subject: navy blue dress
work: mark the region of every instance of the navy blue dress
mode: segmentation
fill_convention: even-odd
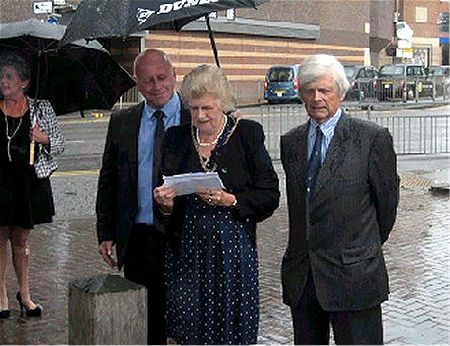
[[[255,344],[257,341],[259,313],[258,262],[256,246],[251,240],[244,221],[239,221],[232,217],[232,208],[212,206],[204,202],[196,194],[187,196],[186,210],[182,226],[180,250],[175,251],[169,245],[166,256],[167,306],[167,334],[179,344]],[[223,144],[230,129],[229,125],[219,140],[216,150]]]

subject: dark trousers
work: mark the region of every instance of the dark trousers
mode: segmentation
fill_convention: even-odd
[[[159,345],[167,343],[165,328],[165,279],[164,275],[165,247],[164,235],[157,231],[155,227],[141,224],[135,224],[131,233],[126,253],[126,257],[124,265],[124,271],[125,277],[131,281],[147,286],[148,296],[148,344],[153,345]]]
[[[305,288],[302,294],[301,300],[299,305],[291,309],[294,327],[294,343],[298,345],[322,345],[329,344],[330,332],[330,323],[333,329],[334,340],[336,344],[344,344],[348,345],[353,344],[383,344],[383,331],[380,304],[370,309],[355,311],[339,311],[329,312],[322,309],[316,297],[314,281],[310,273]]]

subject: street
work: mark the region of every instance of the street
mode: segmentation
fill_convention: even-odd
[[[31,252],[30,285],[34,299],[43,305],[45,314],[40,318],[20,317],[17,302],[13,300],[17,287],[12,265],[8,266],[7,279],[12,317],[6,320],[0,320],[0,344],[64,344],[68,342],[67,298],[68,284],[71,280],[103,273],[114,273],[102,261],[98,254],[95,232],[95,193],[108,116],[99,119],[70,116],[57,118],[67,141],[65,154],[56,158],[60,163],[60,170],[52,178],[57,215],[53,223],[37,226],[32,232],[30,241]],[[390,299],[382,305],[384,322],[385,344],[450,344],[450,319],[450,275],[448,268],[450,257],[450,205],[447,191],[433,193],[428,190],[436,179],[448,180],[449,154],[437,155],[399,156],[398,167],[402,180],[401,197],[396,226],[384,248],[390,279]],[[286,203],[284,194],[279,208],[272,217],[258,226],[258,247],[260,263],[260,330],[258,342],[262,344],[293,344],[293,335],[289,309],[281,303],[280,262],[286,245],[288,232]],[[279,161],[275,160],[275,166],[280,178],[281,190],[284,191],[284,176]],[[448,108],[427,110],[427,114],[448,113]],[[260,116],[255,112],[255,120]]]

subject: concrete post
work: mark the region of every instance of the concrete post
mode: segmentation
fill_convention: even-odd
[[[123,278],[121,276],[107,274],[76,280],[69,283],[69,344],[88,344],[92,345],[105,344],[147,344],[147,295],[146,288]]]

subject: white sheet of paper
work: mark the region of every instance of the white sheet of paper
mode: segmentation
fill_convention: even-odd
[[[194,193],[200,188],[213,189],[223,189],[224,187],[222,182],[217,172],[200,172],[196,173],[190,173],[168,176],[164,176],[164,185],[175,188],[177,192],[177,195],[182,195]]]

